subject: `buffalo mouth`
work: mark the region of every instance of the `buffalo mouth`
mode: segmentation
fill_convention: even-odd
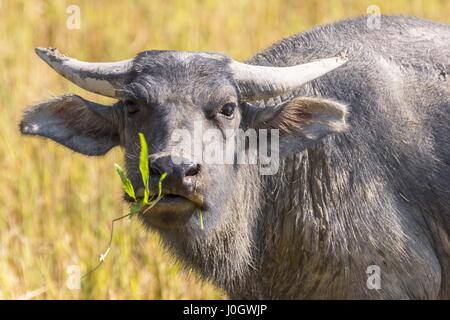
[[[153,206],[144,206],[139,213],[140,220],[148,227],[154,227],[163,229],[180,227],[188,223],[192,216],[199,208],[193,201],[183,196],[175,194],[164,194],[160,200]]]
[[[138,214],[139,219],[141,220],[146,227],[161,228],[161,229],[176,228],[184,226],[191,218],[194,214],[203,208],[203,198],[200,194],[193,193],[175,192],[172,188],[172,190],[163,191],[159,200],[156,204],[147,205],[142,207]],[[143,196],[143,190],[138,190],[137,195],[138,201],[141,201]],[[125,195],[125,200],[131,203],[135,202],[130,198]],[[150,194],[150,199],[157,198],[157,194]]]
[[[202,205],[202,201],[196,196],[187,196],[178,194],[168,193],[164,193],[166,194],[162,194],[162,196],[158,202],[157,202],[156,206],[159,205],[173,204],[187,202],[191,202],[195,205],[197,206],[201,206]]]
[[[174,194],[164,194],[160,200],[159,200],[158,204],[167,204],[176,203],[188,200],[188,201],[190,200],[180,195]]]
[[[138,214],[139,219],[148,227],[152,227],[164,229],[169,228],[176,228],[184,226],[196,212],[205,208],[203,189],[204,191],[204,180],[197,177],[187,177],[183,179],[179,179],[179,177],[168,175],[160,191],[158,186],[159,176],[151,175],[149,181],[149,204],[142,207]],[[144,194],[144,188],[141,186],[137,187],[136,195],[137,201],[142,201]],[[133,204],[133,199],[125,194],[124,199]],[[156,203],[152,202],[156,199],[160,199]],[[158,197],[159,192],[161,192],[161,197]]]

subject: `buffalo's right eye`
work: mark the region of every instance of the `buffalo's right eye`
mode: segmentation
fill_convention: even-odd
[[[124,103],[127,114],[129,116],[136,114],[139,110],[139,108],[135,101],[131,100],[125,100]]]
[[[235,107],[236,109],[236,104],[234,103],[227,103],[223,105],[219,111],[219,113],[223,115],[228,118],[232,118],[234,113]]]

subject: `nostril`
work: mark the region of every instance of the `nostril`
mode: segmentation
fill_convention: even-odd
[[[199,170],[199,164],[192,164],[194,163],[187,165],[186,169],[185,170],[185,176],[194,176],[198,174]]]
[[[150,173],[154,175],[161,175],[166,172],[169,176],[173,176],[179,178],[190,176],[194,176],[198,174],[200,168],[199,164],[196,164],[186,159],[173,157],[174,156],[165,156],[153,160],[150,164]]]

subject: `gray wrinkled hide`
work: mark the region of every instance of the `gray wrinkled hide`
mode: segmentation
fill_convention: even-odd
[[[349,129],[347,133],[327,137],[305,151],[285,159],[277,175],[261,177],[254,168],[245,166],[237,173],[236,189],[223,214],[223,221],[203,236],[162,232],[162,237],[185,263],[226,290],[232,298],[345,298],[450,298],[450,207],[450,27],[413,18],[382,17],[381,30],[369,30],[366,25],[366,17],[320,27],[284,40],[250,59],[250,63],[274,66],[290,66],[333,55],[345,49],[351,61],[338,70],[308,84],[295,94],[306,96],[320,96],[344,102],[350,106]],[[369,265],[378,265],[381,269],[381,290],[369,290],[366,285],[367,277],[366,271]]]

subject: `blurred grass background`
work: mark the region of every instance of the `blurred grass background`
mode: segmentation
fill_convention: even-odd
[[[274,0],[270,1],[231,0],[223,1],[208,0],[200,1],[171,0],[149,1],[43,1],[39,0],[27,1],[0,0],[0,299],[30,298],[45,299],[189,299],[224,298],[223,294],[207,283],[203,283],[192,273],[181,272],[179,266],[161,247],[157,235],[146,233],[137,221],[125,219],[117,224],[111,252],[100,270],[82,282],[82,290],[69,290],[66,285],[67,277],[66,268],[70,265],[79,265],[83,273],[96,264],[109,239],[111,219],[124,214],[127,209],[121,201],[121,187],[113,169],[113,162],[122,163],[122,153],[119,148],[100,158],[90,158],[78,155],[49,141],[20,137],[18,126],[23,109],[31,104],[65,92],[73,92],[95,101],[110,102],[105,98],[89,94],[57,75],[34,54],[33,49],[38,46],[52,46],[79,59],[93,61],[111,61],[129,58],[146,49],[163,49],[224,52],[237,59],[245,59],[279,39],[297,33],[315,25],[364,14],[370,4],[378,5],[383,14],[409,14],[450,23],[450,0],[334,1],[323,0],[315,1]],[[81,29],[66,29],[67,9],[70,4],[79,5],[81,12]]]

